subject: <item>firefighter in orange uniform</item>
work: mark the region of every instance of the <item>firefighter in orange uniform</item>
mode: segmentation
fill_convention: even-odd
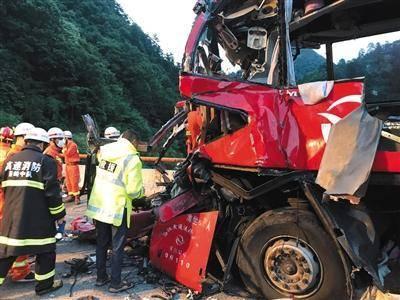
[[[190,154],[192,152],[198,147],[199,143],[199,137],[201,133],[202,123],[203,122],[201,113],[199,109],[195,109],[197,110],[191,111],[188,114],[186,129],[186,134],[187,140],[186,142],[187,146],[187,150]]]
[[[57,166],[57,178],[61,184],[62,174],[62,166],[63,162],[62,161],[61,154],[62,150],[65,145],[64,132],[59,128],[55,127],[48,129],[48,134],[50,139],[50,143],[48,147],[45,149],[44,154],[49,156],[56,160]]]
[[[9,151],[10,153],[11,145],[12,143],[14,138],[14,134],[11,128],[8,127],[4,127],[0,129],[0,170],[2,167],[4,162],[8,156]],[[2,218],[2,212],[4,204],[4,196],[3,191],[0,187],[0,222]]]
[[[66,143],[63,150],[64,158],[66,166],[66,184],[69,198],[68,196],[67,202],[71,202],[74,201],[76,205],[80,205],[80,197],[79,182],[80,178],[79,167],[79,162],[80,160],[78,147],[76,143],[72,139],[72,133],[69,131],[64,131],[64,135],[65,137]]]
[[[15,129],[14,134],[11,129],[7,127],[1,128],[0,135],[0,170],[2,169],[2,165],[5,160],[9,157],[21,151],[25,144],[24,137],[28,131],[34,128],[33,124],[27,123],[20,123]],[[17,258],[9,272],[10,277],[13,281],[24,282],[31,282],[35,281],[35,277],[34,273],[30,270],[30,266],[28,261],[29,255],[24,255]],[[2,219],[2,213],[4,202],[4,194],[2,188],[0,188],[0,223]],[[15,138],[15,144],[11,145],[14,136]]]

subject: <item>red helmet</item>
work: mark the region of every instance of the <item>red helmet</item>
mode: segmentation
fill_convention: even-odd
[[[13,130],[9,127],[2,127],[0,130],[0,141],[5,142],[12,142],[14,138],[14,134]]]

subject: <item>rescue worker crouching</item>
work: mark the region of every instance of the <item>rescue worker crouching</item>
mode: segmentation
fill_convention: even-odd
[[[26,144],[24,139],[29,130],[33,129],[35,127],[29,123],[21,123],[16,126],[15,131],[13,136],[11,136],[11,132],[12,132],[10,128],[5,128],[1,130],[2,148],[2,152],[0,156],[0,171],[2,168],[3,164],[5,160],[15,154],[20,152]],[[29,261],[29,255],[18,256],[9,272],[9,275],[13,281],[18,282],[31,282],[35,280],[34,273],[31,271]],[[3,213],[2,211],[4,206],[4,195],[3,190],[0,186],[0,224],[2,219]],[[16,143],[11,144],[14,139]]]
[[[66,142],[63,151],[66,168],[66,172],[65,176],[66,184],[68,195],[66,202],[70,202],[74,201],[76,205],[80,205],[80,200],[79,179],[80,181],[79,164],[80,160],[78,147],[76,143],[72,140],[72,133],[69,131],[64,131],[64,134]]]
[[[99,165],[97,168],[96,175],[87,210],[86,215],[96,220],[97,238],[96,258],[97,274],[96,286],[103,286],[110,282],[109,291],[115,293],[124,291],[133,287],[132,283],[121,281],[121,272],[123,255],[123,251],[125,244],[127,231],[130,226],[130,218],[132,210],[132,201],[144,196],[142,176],[142,164],[137,150],[138,140],[137,135],[132,131],[128,130],[122,134],[121,138],[115,142],[101,147],[98,155]],[[110,244],[112,245],[111,268],[111,279],[106,271],[106,265],[107,251]]]
[[[27,145],[22,150],[5,161],[0,175],[0,179],[5,195],[4,216],[0,226],[0,285],[3,283],[8,272],[18,255],[36,254],[35,271],[36,286],[35,290],[37,295],[42,295],[56,290],[62,287],[62,280],[55,281],[56,243],[55,237],[56,233],[55,222],[59,224],[63,223],[66,212],[61,199],[60,186],[57,177],[57,167],[55,161],[50,157],[42,153],[49,140],[47,132],[40,128],[33,128],[25,137]]]

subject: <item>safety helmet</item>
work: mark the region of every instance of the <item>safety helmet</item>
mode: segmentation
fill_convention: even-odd
[[[70,139],[72,139],[72,132],[70,131],[64,131],[64,137]]]
[[[53,139],[64,138],[64,132],[59,128],[55,127],[48,129],[48,135],[50,139]]]
[[[45,143],[49,143],[50,142],[49,137],[49,135],[47,131],[41,128],[32,128],[25,136],[25,140],[31,140],[40,141]]]
[[[108,127],[107,129],[106,127],[104,134],[105,138],[118,138],[121,134],[119,130],[114,127]]]
[[[15,136],[23,136],[27,134],[27,132],[34,128],[34,125],[33,125],[29,123],[21,123],[16,126],[14,133]]]
[[[9,127],[2,127],[0,130],[0,141],[7,142],[12,142],[14,137],[14,133],[12,129]]]

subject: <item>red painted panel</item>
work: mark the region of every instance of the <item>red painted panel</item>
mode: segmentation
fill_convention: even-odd
[[[358,98],[361,102],[363,95],[364,83],[359,80],[334,83],[334,88],[327,98],[314,105],[305,105],[302,100],[297,89],[281,90],[262,85],[249,83],[221,81],[209,78],[188,75],[181,77],[181,87],[185,95],[210,103],[247,112],[249,117],[249,124],[245,127],[236,132],[200,146],[200,151],[210,157],[214,163],[245,167],[279,168],[303,170],[318,170],[324,152],[330,126],[334,125],[331,118],[341,120],[361,105],[353,100]],[[378,152],[375,161],[373,170],[383,172],[400,172],[400,152]],[[323,130],[327,131],[324,137]]]
[[[197,16],[197,17],[194,23],[191,31],[187,40],[187,42],[185,48],[185,56],[191,56],[197,46],[198,37],[199,37],[202,31],[206,21],[205,15],[206,14],[202,13]]]
[[[323,127],[330,128],[333,124],[329,118],[342,119],[360,106],[363,98],[363,87],[364,85],[362,81],[350,81],[348,82],[335,83],[332,91],[328,96],[320,102],[314,105],[305,105],[302,100],[297,90],[291,90],[293,96],[288,94],[284,95],[289,106],[289,110],[286,116],[286,123],[283,130],[282,148],[285,149],[288,159],[288,164],[291,169],[318,170],[325,148],[327,137],[323,137]],[[353,99],[359,99],[360,103],[350,102],[347,96],[351,96]]]
[[[218,216],[218,211],[213,212],[190,214],[182,215],[165,223],[157,222],[154,228],[151,236],[150,255],[150,260],[154,266],[169,275],[180,283],[198,292],[202,292],[202,283],[205,278],[207,265],[213,237]]]
[[[208,155],[215,163],[246,167],[280,168],[318,170],[328,135],[323,136],[323,127],[330,127],[334,124],[330,118],[341,119],[360,106],[363,95],[363,81],[352,81],[336,83],[332,91],[327,98],[314,105],[305,105],[302,100],[297,89],[281,90],[258,84],[220,81],[204,77],[184,76],[181,79],[181,86],[185,94],[208,103],[241,110],[248,113],[249,124],[244,128],[232,134],[220,138],[200,147],[200,151]],[[347,96],[353,96],[353,102],[349,101]],[[354,103],[354,96],[359,102]]]
[[[399,173],[400,171],[400,152],[394,152],[378,151],[376,155],[375,160],[373,166],[373,171],[380,172],[392,172]]]
[[[238,86],[240,83],[236,82],[224,81],[220,81],[215,79],[211,79],[206,77],[202,77],[189,75],[180,75],[180,91],[182,96],[190,98],[194,97],[194,96],[205,92],[210,93],[219,91],[224,90]]]

